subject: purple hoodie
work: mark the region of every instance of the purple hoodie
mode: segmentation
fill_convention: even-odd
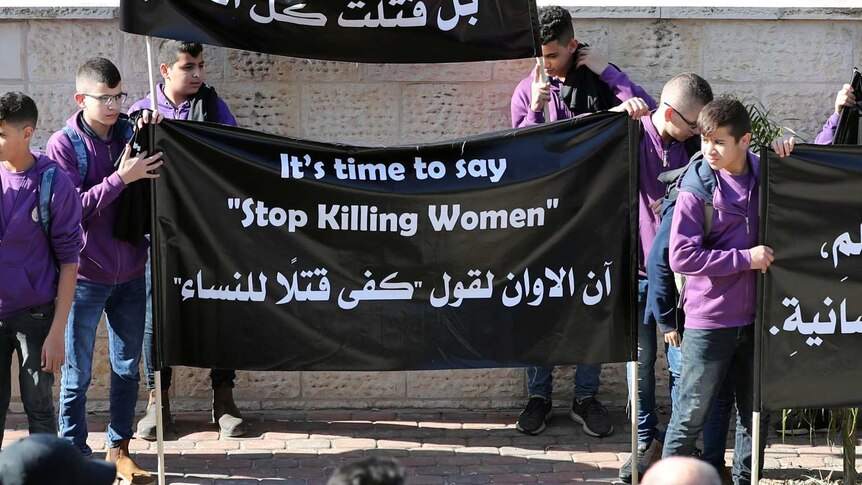
[[[0,206],[4,215],[8,213],[9,217],[0,222],[0,269],[2,276],[0,283],[0,320],[22,310],[51,302],[57,297],[58,264],[77,263],[82,245],[81,216],[81,205],[70,178],[61,170],[56,170],[53,182],[53,195],[50,206],[51,215],[50,244],[45,235],[38,217],[38,186],[43,172],[56,164],[49,157],[33,152],[36,162],[32,168],[20,175],[10,172],[0,165],[0,178],[2,187],[20,187],[17,191],[7,189],[0,196]]]
[[[164,93],[164,86],[161,82],[156,90],[157,103],[159,112],[167,119],[187,120],[189,115],[191,104],[190,100],[185,101],[176,107],[168,100]],[[237,126],[237,123],[228,106],[221,98],[216,98],[215,103],[217,110],[215,114],[211,116],[214,122],[231,126]],[[128,114],[143,109],[151,109],[151,101],[148,96],[134,103],[130,108]]]
[[[517,128],[539,124],[545,122],[543,111],[537,112],[530,109],[531,93],[533,78],[532,74],[520,82],[514,91],[511,102],[512,128]],[[608,85],[614,94],[621,102],[636,97],[642,98],[652,110],[657,107],[655,102],[646,91],[631,81],[627,75],[614,66],[610,65],[601,73],[600,80]],[[550,100],[548,104],[549,108],[550,121],[555,121],[574,118],[574,115],[559,95],[562,82],[557,78],[550,78]]]
[[[639,215],[639,234],[638,263],[640,276],[646,276],[645,264],[661,221],[659,216],[649,207],[652,203],[663,198],[666,191],[666,185],[658,179],[659,174],[685,166],[689,161],[690,157],[686,149],[685,143],[673,140],[669,142],[662,139],[653,122],[651,116],[646,116],[641,118],[643,133],[639,149],[639,189],[638,193]]]
[[[675,272],[688,275],[683,297],[687,328],[706,330],[745,326],[753,323],[755,317],[756,273],[750,267],[751,262],[748,250],[758,244],[759,212],[759,158],[749,151],[748,157],[750,169],[746,180],[748,186],[734,190],[733,178],[724,171],[714,171],[719,182],[711,200],[715,209],[710,232],[704,240],[704,195],[697,170],[689,169],[684,177],[672,220],[669,251],[671,268]]]
[[[833,112],[831,116],[826,121],[821,131],[817,136],[813,144],[824,145],[828,145],[833,143],[840,117],[840,114]]]
[[[61,130],[54,133],[47,143],[47,155],[58,162],[59,166],[64,169],[79,193],[83,205],[82,222],[84,234],[84,243],[78,270],[78,280],[107,285],[122,284],[144,275],[148,244],[145,238],[134,244],[117,239],[112,234],[118,206],[114,203],[126,186],[117,172],[114,163],[121,155],[127,142],[125,134],[113,129],[107,141],[88,136],[82,126],[82,111],[78,111],[67,121],[67,125],[76,131],[84,141],[88,154],[89,163],[86,180],[82,181],[77,168],[77,157],[68,136]]]

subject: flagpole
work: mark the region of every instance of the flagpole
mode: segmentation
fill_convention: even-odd
[[[639,376],[638,361],[630,362],[632,368],[630,388],[630,402],[631,410],[630,414],[631,430],[631,454],[632,485],[638,485],[639,481],[638,458],[637,450],[638,442],[638,392],[639,394],[638,383]]]
[[[155,390],[156,422],[158,477],[158,483],[162,485],[166,485],[166,477],[164,459],[164,426],[162,413],[161,370],[155,370]],[[154,114],[158,112],[158,105],[155,91],[153,50],[152,47],[152,38],[146,35],[145,39],[146,43],[148,72],[150,91],[150,97],[152,113]],[[155,258],[151,258],[151,267],[155,269],[157,267]],[[160,300],[154,299],[152,307],[155,315],[156,303]],[[152,294],[156,294],[157,285],[152,285],[153,290]],[[154,337],[153,348],[158,343],[154,333]],[[156,275],[157,271],[151,271],[151,277]],[[155,243],[155,239],[153,236],[151,240],[151,245]],[[150,231],[155,232],[155,225],[153,225]],[[151,250],[151,254],[155,256],[155,251]],[[157,323],[154,318],[154,327]],[[152,146],[152,139],[150,143]]]
[[[765,291],[765,274],[758,271],[756,293],[756,315],[754,328],[753,385],[752,442],[752,485],[759,484],[761,463],[760,444],[763,437],[761,433],[761,415],[762,409],[761,374],[762,344],[763,346],[762,329],[764,328],[763,315]],[[765,244],[767,230],[766,223],[769,183],[769,148],[763,145],[760,152],[761,167],[759,201],[759,217],[760,223],[759,227],[758,244]]]
[[[547,83],[549,79],[546,73],[545,68],[544,61],[543,57],[538,57],[536,58],[542,82]],[[545,104],[543,110],[544,119],[545,123],[550,122],[550,114],[549,105],[550,99]]]

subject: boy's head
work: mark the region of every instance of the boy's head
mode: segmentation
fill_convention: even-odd
[[[702,141],[701,146],[704,157],[714,170],[723,169],[731,173],[739,173],[745,169],[748,149],[751,141],[751,121],[747,110],[741,102],[735,99],[727,98],[722,98],[711,102],[704,107],[699,116],[697,121]]]
[[[123,110],[122,106],[128,95],[122,91],[121,76],[116,66],[110,61],[104,58],[96,57],[88,60],[79,67],[76,77],[76,88],[75,101],[84,111],[84,116],[89,124],[98,123],[107,126],[112,126],[117,120],[119,115]]]
[[[666,83],[662,91],[659,112],[665,122],[664,131],[678,141],[683,141],[697,134],[697,119],[704,106],[713,101],[713,92],[708,82],[696,74],[692,73],[683,73],[676,76]]]
[[[547,6],[539,9],[540,38],[542,45],[542,54],[548,76],[565,76],[574,61],[574,53],[578,46],[577,40],[575,39],[571,16],[566,8],[558,6]]]
[[[29,152],[29,147],[38,119],[38,112],[35,102],[28,96],[20,92],[6,92],[0,96],[0,160],[7,161],[24,155]]]
[[[165,40],[160,46],[158,56],[159,66],[161,74],[165,80],[166,87],[170,89],[172,93],[185,97],[192,96],[196,94],[205,80],[205,73],[202,44],[173,40]]]

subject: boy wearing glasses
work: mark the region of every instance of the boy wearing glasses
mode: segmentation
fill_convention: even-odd
[[[165,119],[204,121],[237,126],[237,122],[227,105],[205,81],[206,74],[202,44],[173,40],[164,40],[160,46],[158,54],[160,72],[165,83],[159,83],[156,90],[157,110]],[[247,427],[233,399],[234,382],[236,375],[234,370],[211,369],[210,374],[213,397],[212,417],[214,422],[218,425],[221,437],[237,437],[247,433]],[[148,394],[148,402],[145,415],[137,425],[138,438],[156,440],[156,414],[155,375],[153,357],[153,334],[150,280],[148,276],[147,281],[147,314],[143,350]],[[161,391],[162,395],[162,411],[165,422],[170,422],[169,390],[171,385],[172,370],[169,366],[162,369]],[[151,99],[147,96],[130,106],[129,113],[151,108]]]
[[[38,116],[36,105],[31,98],[19,92],[8,92],[0,96],[0,226],[2,281],[0,285],[0,442],[2,438],[11,392],[11,365],[14,351],[18,354],[20,391],[31,434],[38,433],[57,434],[53,402],[53,373],[59,370],[64,360],[64,333],[75,287],[77,265],[82,244],[80,223],[81,209],[74,187],[63,171],[48,157],[30,150]]]
[[[662,433],[657,429],[658,419],[655,408],[655,365],[657,357],[656,325],[662,331],[667,355],[672,403],[676,406],[677,389],[682,367],[680,352],[682,329],[676,306],[676,289],[654,265],[655,255],[650,256],[651,252],[664,256],[667,252],[667,237],[656,237],[661,226],[667,232],[670,220],[662,221],[661,205],[666,189],[666,183],[658,179],[661,174],[685,167],[693,155],[700,150],[700,138],[696,121],[704,106],[713,100],[713,92],[708,82],[694,73],[682,73],[669,80],[663,88],[659,107],[651,115],[641,118],[642,134],[639,151],[640,168],[639,193],[639,321],[643,323],[638,332],[638,470],[642,475],[653,459],[661,456]],[[724,452],[732,398],[723,393],[718,396],[704,431],[704,460],[714,465],[720,473],[724,473]],[[629,484],[632,477],[632,458],[620,468],[619,478]],[[647,260],[654,264],[647,268]]]
[[[66,329],[66,362],[62,369],[59,420],[60,436],[74,444],[85,456],[93,453],[87,442],[86,394],[91,382],[96,331],[103,312],[107,314],[107,325],[111,371],[110,416],[107,433],[107,460],[115,462],[118,476],[132,483],[153,483],[153,477],[133,461],[128,451],[140,378],[138,370],[143,337],[146,300],[145,268],[148,244],[145,238],[133,243],[114,238],[113,227],[118,207],[117,198],[127,185],[137,180],[159,177],[151,172],[162,164],[160,153],[150,157],[143,153],[133,158],[130,154],[128,120],[121,113],[126,94],[122,90],[120,72],[108,59],[94,58],[85,62],[77,72],[75,101],[81,109],[67,121],[67,126],[50,137],[46,150],[71,179],[81,199],[84,242],[78,269],[77,284]],[[148,114],[142,117],[146,123],[151,118]],[[153,123],[161,118],[155,115]]]

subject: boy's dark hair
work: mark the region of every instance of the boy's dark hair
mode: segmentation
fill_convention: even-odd
[[[666,90],[669,87],[677,91],[682,99],[689,105],[695,105],[704,106],[713,101],[714,97],[712,89],[710,85],[705,79],[694,73],[686,72],[673,77],[665,86]]]
[[[723,97],[707,104],[701,112],[698,118],[697,122],[700,133],[704,136],[709,136],[722,127],[726,127],[737,143],[743,135],[751,132],[752,128],[751,121],[747,110],[743,104],[735,98]]]
[[[540,39],[543,46],[553,41],[556,41],[564,45],[568,44],[574,37],[574,32],[571,15],[567,9],[559,6],[546,6],[538,10],[540,30]]]
[[[86,82],[98,83],[102,83],[106,85],[110,88],[115,88],[121,81],[121,76],[119,71],[115,65],[109,60],[101,57],[97,57],[86,60],[79,68],[76,77],[76,89],[82,91],[82,84]]]
[[[376,457],[370,457],[351,463],[347,464],[339,468],[328,481],[328,485],[403,485],[405,482],[403,471],[394,459],[390,458]]]
[[[158,53],[158,59],[159,65],[164,64],[170,67],[176,62],[180,53],[186,53],[195,58],[199,56],[203,52],[203,48],[200,43],[196,43],[174,40],[165,40],[160,45]]]
[[[38,112],[37,107],[33,99],[21,92],[6,92],[0,96],[0,122],[20,128],[28,126],[35,128],[38,120]]]

